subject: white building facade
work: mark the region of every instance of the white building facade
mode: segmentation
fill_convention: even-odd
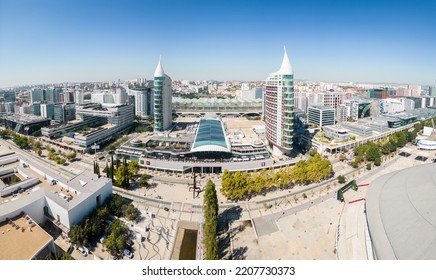
[[[270,74],[266,81],[265,94],[265,111],[266,137],[268,141],[273,147],[273,154],[279,156],[284,154],[288,154],[292,151],[293,135],[294,109],[294,101],[293,70],[287,54],[285,50],[281,68],[277,72]]]
[[[135,100],[135,115],[144,118],[148,116],[153,116],[154,112],[154,92],[152,88],[150,87],[143,87],[145,88],[140,88],[130,89],[128,94],[129,96],[133,96]]]

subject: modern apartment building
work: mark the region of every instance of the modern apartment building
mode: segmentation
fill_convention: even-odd
[[[46,94],[44,89],[35,88],[34,90],[33,88],[30,94],[30,99],[31,103],[38,102],[45,100],[45,94]]]
[[[3,100],[5,103],[12,102],[14,103],[16,100],[16,96],[15,92],[11,91],[5,91],[7,92],[3,92]]]
[[[135,111],[135,115],[144,118],[148,116],[153,116],[154,112],[154,105],[153,88],[149,87],[140,87],[136,88],[130,89],[128,95],[134,97]]]
[[[126,91],[122,88],[115,88],[117,89],[105,90],[96,90],[92,92],[91,96],[91,100],[93,103],[108,104],[115,104],[119,105],[124,104],[127,102],[127,95]]]
[[[76,119],[76,113],[75,104],[73,103],[62,103],[58,104],[54,104],[54,120],[58,123],[63,123]]]
[[[56,103],[60,101],[60,95],[62,92],[63,91],[61,87],[50,87],[45,90],[45,95],[43,100],[50,101],[54,103]]]
[[[335,123],[335,109],[334,109],[330,107],[314,106],[312,107],[308,107],[308,123],[310,124],[314,124],[320,127],[322,127],[328,125],[334,125]]]
[[[88,121],[100,119],[104,125],[101,126],[82,133],[74,133],[74,143],[86,150],[95,143],[99,144],[112,138],[116,133],[121,133],[130,128],[133,123],[134,117],[133,105],[115,105],[102,107],[100,106],[92,106],[89,105],[85,106],[78,106],[76,109],[76,114],[81,120]]]
[[[293,141],[294,104],[293,70],[285,48],[282,64],[278,71],[269,75],[266,81],[265,96],[265,111],[266,137],[268,141],[273,147],[273,154],[278,156],[291,153]]]

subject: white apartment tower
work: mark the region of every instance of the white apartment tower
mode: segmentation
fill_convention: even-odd
[[[146,86],[144,87],[139,87],[131,89],[129,89],[129,94],[130,96],[134,96],[135,102],[135,115],[144,118],[148,116],[152,116],[154,107],[153,102],[153,88]]]
[[[75,103],[78,105],[82,105],[84,102],[84,94],[83,90],[76,90],[75,93]]]
[[[285,48],[282,64],[278,72],[270,74],[266,81],[265,96],[265,111],[266,137],[268,141],[273,147],[273,154],[279,156],[290,153],[292,149],[293,137],[294,107],[294,97],[293,74],[293,70]]]

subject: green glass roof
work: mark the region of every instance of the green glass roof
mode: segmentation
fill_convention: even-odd
[[[211,145],[220,146],[227,149],[228,148],[226,142],[225,137],[221,123],[221,121],[212,119],[202,119],[199,123],[199,128],[195,140],[194,145],[194,149],[202,146]]]

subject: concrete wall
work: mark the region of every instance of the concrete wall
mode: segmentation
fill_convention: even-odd
[[[70,223],[70,219],[68,211],[66,207],[61,206],[61,204],[67,204],[66,200],[65,202],[59,195],[59,199],[56,198],[58,197],[53,197],[57,195],[58,194],[53,194],[49,196],[51,197],[46,197],[46,205],[48,208],[48,214],[54,218],[56,220],[58,220],[58,216],[59,216],[59,220],[62,224],[68,228],[69,228]]]
[[[70,223],[68,227],[70,227],[81,222],[84,217],[92,213],[97,207],[97,201],[96,199],[98,195],[101,195],[101,206],[107,198],[112,194],[112,183],[110,180],[105,186],[101,188],[96,192],[92,194],[82,201],[77,205],[71,209],[69,211]]]
[[[38,191],[30,194],[26,196],[10,202],[6,203],[0,205],[0,222],[4,221],[8,218],[14,217],[20,214],[22,211],[28,214],[36,223],[40,224],[45,221],[44,210],[45,203],[45,199],[43,195],[43,189]]]
[[[8,174],[13,173],[15,172],[15,168],[11,167],[13,168],[9,168],[1,170],[0,171],[0,176],[2,176]]]
[[[4,165],[12,163],[18,161],[18,157],[16,156],[7,156],[9,157],[1,158],[0,161],[0,165]]]
[[[0,196],[4,197],[12,193],[18,189],[19,188],[23,189],[23,190],[28,188],[39,183],[39,179],[37,178],[30,178],[32,179],[27,179],[25,180],[5,188],[0,191]]]

